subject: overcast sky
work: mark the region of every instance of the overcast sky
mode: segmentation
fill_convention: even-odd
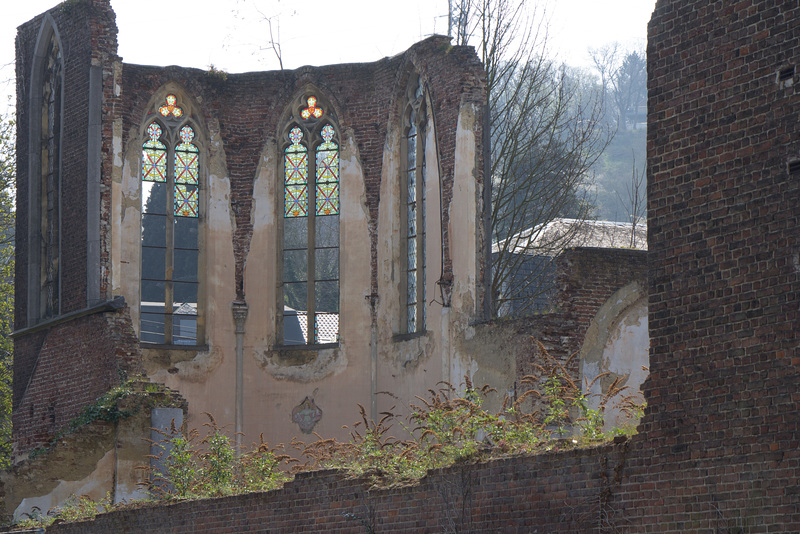
[[[401,52],[417,41],[434,33],[447,34],[447,0],[302,0],[110,0],[117,15],[119,53],[125,62],[158,65],[176,64],[189,67],[206,68],[211,64],[229,72],[278,69],[277,59],[270,50],[259,50],[269,42],[269,26],[264,17],[272,17],[274,35],[281,45],[284,68],[347,62],[372,61]],[[588,65],[587,49],[617,41],[628,47],[644,47],[647,25],[656,0],[528,0],[549,22],[548,43],[552,54],[572,65]],[[58,3],[54,0],[14,0],[3,7],[0,33],[0,111],[6,109],[7,95],[13,93],[14,61],[14,43],[16,27]]]

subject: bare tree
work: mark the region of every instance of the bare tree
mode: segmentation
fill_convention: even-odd
[[[646,187],[643,171],[637,168],[636,161],[644,159],[646,130],[643,126],[646,121],[646,63],[644,50],[625,49],[618,43],[611,43],[589,50],[596,72],[600,78],[604,103],[606,125],[616,130],[613,139],[595,169],[598,178],[597,199],[604,217],[631,222],[634,235],[638,233],[636,227],[643,222],[644,191]],[[634,169],[632,179],[627,179],[630,169]]]
[[[493,314],[502,314],[512,304],[516,313],[526,312],[538,294],[548,290],[544,280],[549,270],[546,265],[540,265],[533,274],[525,273],[524,267],[532,257],[552,258],[567,245],[580,230],[581,222],[590,217],[594,203],[589,195],[590,168],[610,140],[610,133],[601,127],[602,101],[596,92],[586,90],[579,73],[552,61],[547,55],[547,26],[526,0],[450,0],[451,34],[457,44],[473,45],[482,59],[487,76],[490,114],[492,203],[491,222],[494,242],[492,286]],[[564,232],[547,233],[547,222],[567,217],[577,222]]]
[[[284,70],[283,61],[283,54],[280,39],[280,12],[270,15],[261,10],[255,1],[243,0],[237,0],[233,13],[236,19],[244,21],[251,17],[252,13],[247,13],[246,10],[250,9],[254,10],[260,20],[267,23],[268,37],[265,44],[257,43],[253,54],[259,54],[265,51],[272,51],[278,62],[280,70]],[[295,10],[289,17],[297,13]]]
[[[637,170],[635,155],[631,156],[633,161],[631,179],[626,187],[626,199],[620,198],[620,202],[625,205],[628,217],[631,223],[631,228],[629,248],[639,248],[645,244],[636,239],[638,234],[637,229],[644,223],[646,215],[645,210],[646,203],[645,192],[645,188],[646,164]]]
[[[601,89],[604,101],[609,101],[613,106],[607,106],[607,111],[614,110],[612,118],[620,128],[633,127],[632,122],[640,107],[646,103],[646,61],[644,51],[638,50],[623,50],[619,43],[610,43],[598,48],[593,48],[589,50],[594,66],[600,76]]]

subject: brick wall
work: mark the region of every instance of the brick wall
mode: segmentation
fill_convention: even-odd
[[[800,532],[800,392],[798,344],[800,297],[798,271],[800,176],[788,173],[787,163],[800,155],[797,118],[800,113],[800,77],[790,75],[791,85],[777,83],[777,71],[794,65],[800,55],[800,4],[770,0],[659,0],[649,29],[648,62],[648,200],[651,373],[643,388],[649,405],[637,436],[630,441],[624,460],[605,449],[500,461],[474,468],[480,483],[471,495],[481,506],[474,519],[485,517],[462,531],[517,532],[626,532],[635,533]],[[366,510],[353,481],[342,481],[327,473],[299,480],[281,493],[180,504],[144,513],[124,512],[109,515],[96,531],[124,529],[158,517],[178,533],[199,517],[220,518],[207,532],[243,531],[246,522],[251,531],[358,532],[364,527],[344,521],[340,512]],[[383,520],[378,532],[441,531],[448,516],[434,487],[447,487],[437,474],[416,487],[380,495],[375,517]],[[54,532],[90,532],[86,526],[56,526]],[[607,492],[596,486],[608,479],[620,481]],[[592,521],[574,520],[591,514]],[[282,502],[293,491],[297,498]]]
[[[800,56],[800,4],[768,0],[718,1],[659,0],[649,28],[648,61],[648,219],[650,254],[650,304],[651,374],[643,389],[650,406],[641,426],[643,435],[627,473],[627,484],[614,499],[623,504],[637,532],[735,531],[746,532],[800,532],[800,430],[798,414],[798,332],[800,328],[800,296],[797,266],[800,177],[787,173],[787,160],[797,158],[800,148],[797,117],[800,107],[797,73],[790,88],[777,84],[778,70],[795,64]]]
[[[515,321],[521,325],[520,331],[542,342],[549,354],[563,362],[581,350],[588,328],[602,306],[618,290],[635,281],[645,287],[647,283],[647,252],[639,250],[582,247],[565,250],[555,261],[555,292],[552,303],[555,312],[532,316],[527,319]],[[537,348],[526,358],[518,358],[517,379],[534,372],[534,365],[540,357]],[[575,377],[579,376],[577,356],[571,360],[569,367]]]
[[[61,313],[67,313],[84,308],[87,301],[87,205],[89,76],[92,59],[110,49],[116,52],[116,30],[107,0],[93,0],[82,2],[74,2],[51,9],[48,13],[57,27],[63,58],[63,93],[60,180],[60,295]],[[38,120],[38,110],[30,110],[30,91],[40,89],[30,87],[34,55],[44,14],[19,28],[16,41],[17,55],[17,133],[19,158],[17,168],[17,206],[21,216],[17,218],[16,239],[16,298],[15,327],[19,329],[27,326],[27,294],[28,288],[27,271],[29,230],[26,210],[31,183],[35,183],[41,178],[30,175],[28,156],[29,146],[28,134],[32,121]]]
[[[89,315],[23,338],[18,344],[36,342],[38,346],[35,370],[21,389],[25,395],[15,399],[15,408],[12,414],[14,448],[17,454],[45,444],[79,414],[82,408],[95,400],[126,377],[141,374],[141,356],[128,312],[124,310]]]
[[[367,489],[363,481],[343,478],[333,470],[301,475],[279,491],[189,502],[104,514],[91,522],[55,525],[47,529],[47,533],[154,532],[213,534],[246,532],[275,534],[286,533],[363,533],[370,525],[378,533],[412,533],[467,532],[569,533],[598,531],[599,519],[610,488],[617,483],[618,468],[625,455],[625,445],[544,454],[536,457],[498,460],[479,465],[465,465],[434,471],[417,485],[389,490]]]
[[[30,83],[37,43],[43,22],[50,16],[57,31],[63,58],[63,103],[60,178],[60,302],[62,315],[87,308],[87,264],[88,260],[87,213],[100,207],[87,205],[89,170],[89,91],[90,68],[94,61],[108,67],[110,58],[116,54],[116,28],[108,0],[89,0],[61,4],[19,28],[16,41],[17,55],[17,205],[16,232],[15,327],[18,331],[34,325],[28,323],[29,191],[41,178],[32,175],[29,164],[38,154],[27,155],[30,149],[38,151],[38,147],[29,146],[29,130],[40,112],[31,109],[30,98]],[[14,432],[17,452],[23,452],[47,440],[78,412],[81,407],[92,402],[109,387],[119,382],[119,369],[132,370],[138,365],[129,361],[134,350],[128,337],[132,330],[120,313],[106,317],[88,317],[44,331],[22,334],[15,337],[15,355],[13,372]],[[110,191],[109,187],[105,194],[107,202]],[[34,244],[39,236],[32,235]]]
[[[792,66],[800,55],[800,5],[772,0],[659,0],[648,33],[648,199],[651,374],[644,387],[648,408],[637,436],[626,446],[502,460],[479,466],[461,466],[433,474],[418,486],[365,495],[362,484],[325,472],[300,478],[280,492],[175,504],[159,508],[111,513],[88,525],[55,525],[50,532],[241,532],[360,532],[365,528],[342,515],[349,512],[367,518],[379,532],[439,532],[447,526],[473,532],[751,532],[800,532],[800,446],[798,333],[800,326],[797,207],[800,203],[800,177],[788,173],[787,163],[800,155],[797,118],[800,111],[800,76],[790,74],[791,84],[777,84],[777,71]]]
[[[154,67],[125,64],[121,84],[125,88],[122,97],[112,97],[115,116],[123,118],[123,146],[127,146],[146,116],[149,102],[156,90],[170,81],[182,86],[198,105],[205,120],[218,120],[226,158],[226,165],[231,185],[231,201],[236,217],[234,240],[237,299],[244,299],[243,274],[253,230],[251,216],[254,180],[262,151],[270,141],[281,143],[276,137],[284,122],[286,109],[296,92],[309,83],[319,88],[330,103],[342,129],[351,132],[356,142],[364,177],[370,229],[373,292],[377,292],[377,224],[384,150],[389,126],[400,122],[398,101],[405,92],[407,79],[412,69],[416,69],[428,86],[433,107],[443,186],[442,219],[445,274],[452,271],[447,232],[453,184],[456,129],[460,106],[470,102],[482,109],[485,104],[486,84],[481,66],[471,47],[450,47],[448,38],[435,36],[415,45],[406,53],[373,63],[335,65],[274,72],[231,74],[223,81],[201,70],[176,67]],[[483,182],[483,154],[479,152],[476,164],[476,178],[479,192]],[[475,133],[483,135],[479,124]]]

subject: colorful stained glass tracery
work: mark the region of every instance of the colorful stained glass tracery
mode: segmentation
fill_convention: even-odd
[[[148,125],[142,153],[141,189],[142,193],[141,252],[140,336],[143,342],[179,345],[192,345],[203,339],[198,300],[199,288],[198,264],[199,250],[198,236],[199,224],[199,149],[195,142],[195,130],[186,124],[179,128],[175,122],[167,121],[160,123],[154,121]],[[167,105],[158,109],[159,115],[179,117],[184,113],[177,106],[173,95],[167,98]]]
[[[315,97],[307,98],[308,107],[299,111],[299,122],[292,126],[288,137],[290,144],[284,151],[284,202],[285,216],[283,226],[283,293],[281,306],[282,324],[282,342],[287,345],[306,344],[334,344],[339,342],[339,216],[340,209],[339,188],[340,180],[339,147],[334,126],[324,121],[318,131],[313,120],[323,117],[323,111]],[[311,125],[306,130],[304,120],[309,120]]]
[[[198,181],[198,158],[199,150],[192,142],[195,135],[193,129],[189,126],[183,126],[180,131],[180,137],[182,141],[175,149],[175,159],[174,164],[175,182],[178,183],[192,184],[197,185]]]
[[[160,126],[154,122],[149,125],[147,129],[148,140],[143,145],[142,158],[141,177],[142,181],[166,182],[166,147],[160,140],[162,133]]]
[[[321,134],[324,142],[317,147],[316,156],[316,215],[335,215],[339,213],[339,158],[338,145],[332,141],[335,134],[333,127],[329,124],[322,128]]]
[[[180,118],[183,114],[183,110],[177,105],[177,97],[172,94],[168,94],[165,98],[166,104],[161,106],[158,110],[160,114],[164,117],[168,117],[171,115],[176,118]]]
[[[197,186],[181,184],[175,184],[174,189],[174,215],[182,217],[198,217],[198,205],[199,203]]]
[[[322,108],[316,105],[317,100],[315,96],[310,96],[307,100],[308,107],[302,110],[301,111],[301,116],[304,120],[308,120],[312,117],[317,119],[321,118],[324,112]]]
[[[306,146],[302,144],[303,132],[299,127],[293,127],[289,134],[289,138],[292,144],[285,150],[285,201],[284,205],[285,211],[285,217],[303,217],[308,215],[308,155]]]

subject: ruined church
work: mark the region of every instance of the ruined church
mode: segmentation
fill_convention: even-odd
[[[186,424],[200,428],[207,412],[232,433],[286,443],[307,433],[345,437],[342,427],[359,419],[358,403],[373,416],[391,406],[375,394],[382,389],[409,397],[457,374],[469,324],[483,318],[486,302],[485,78],[473,49],[451,46],[447,38],[433,36],[397,56],[371,63],[228,75],[195,69],[125,64],[117,54],[117,30],[108,0],[64,3],[20,27],[17,42],[19,160],[14,385],[14,448],[18,458],[46,444],[86,406],[120,382],[138,378],[162,384],[186,401]],[[101,469],[116,474],[118,498],[137,493],[135,473],[122,474],[110,458]]]
[[[374,62],[237,74],[125,63],[117,54],[117,28],[109,0],[62,3],[19,27],[17,38],[17,201],[13,416],[14,469],[3,480],[7,513],[50,508],[74,493],[101,498],[109,491],[116,503],[141,496],[152,427],[201,428],[209,413],[244,448],[261,437],[274,445],[313,434],[346,439],[343,427],[360,419],[359,404],[372,420],[388,409],[402,414],[411,399],[442,382],[458,385],[465,375],[513,396],[518,378],[528,372],[540,338],[555,357],[581,354],[572,370],[578,375],[612,370],[625,377],[640,364],[635,359],[612,369],[608,360],[628,353],[630,338],[647,359],[647,271],[644,251],[580,248],[563,255],[556,278],[558,311],[529,320],[489,323],[490,191],[485,73],[473,49],[451,45],[448,37],[432,36],[396,56]],[[118,394],[128,417],[72,430],[81,413],[110,391]],[[119,386],[147,396],[145,405],[128,406]]]

